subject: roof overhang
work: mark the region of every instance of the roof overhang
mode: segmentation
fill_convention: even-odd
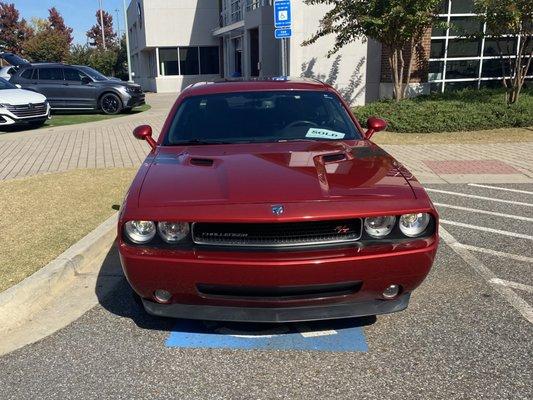
[[[221,36],[234,30],[244,28],[245,24],[244,25],[244,20],[242,20],[226,26],[219,28],[218,28],[213,31],[213,35],[216,37]]]

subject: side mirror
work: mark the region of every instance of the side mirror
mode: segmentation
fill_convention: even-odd
[[[368,128],[365,134],[365,139],[369,139],[376,133],[385,130],[387,127],[387,123],[384,119],[374,117],[370,117],[367,121],[367,128]]]
[[[21,89],[23,87],[19,84],[15,84],[15,86],[19,89]]]
[[[152,130],[151,126],[147,125],[141,125],[134,129],[133,133],[136,138],[140,140],[144,140],[147,141],[151,148],[154,150],[156,149],[157,145],[156,141],[153,139],[152,134]]]
[[[84,75],[81,79],[81,81],[82,85],[86,85],[91,83],[92,81],[89,77],[85,76]]]

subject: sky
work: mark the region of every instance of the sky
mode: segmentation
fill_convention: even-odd
[[[96,21],[95,14],[99,4],[98,0],[2,0],[8,3],[14,3],[23,18],[30,21],[32,17],[48,18],[48,9],[55,6],[64,18],[67,25],[73,28],[74,43],[79,44],[85,44],[87,40],[85,34]],[[115,31],[117,28],[117,14],[114,10],[119,9],[120,25],[121,32],[124,28],[124,20],[123,15],[122,0],[103,0],[103,9],[112,14]],[[127,6],[131,0],[126,0]]]

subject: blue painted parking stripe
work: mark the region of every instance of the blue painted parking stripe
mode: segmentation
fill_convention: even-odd
[[[266,326],[257,324],[239,324],[207,323],[200,321],[180,320],[176,325],[166,340],[166,346],[172,348],[199,348],[222,349],[289,350],[324,351],[333,352],[367,352],[368,348],[363,328],[352,320],[342,321],[332,321],[328,323],[270,325]]]

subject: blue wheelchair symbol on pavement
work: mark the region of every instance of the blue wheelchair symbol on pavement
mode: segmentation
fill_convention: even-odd
[[[167,338],[165,345],[171,348],[199,348],[222,349],[289,350],[324,351],[331,352],[364,352],[369,351],[363,329],[357,320],[321,321],[321,322],[274,325],[223,323],[184,320],[180,320]]]

